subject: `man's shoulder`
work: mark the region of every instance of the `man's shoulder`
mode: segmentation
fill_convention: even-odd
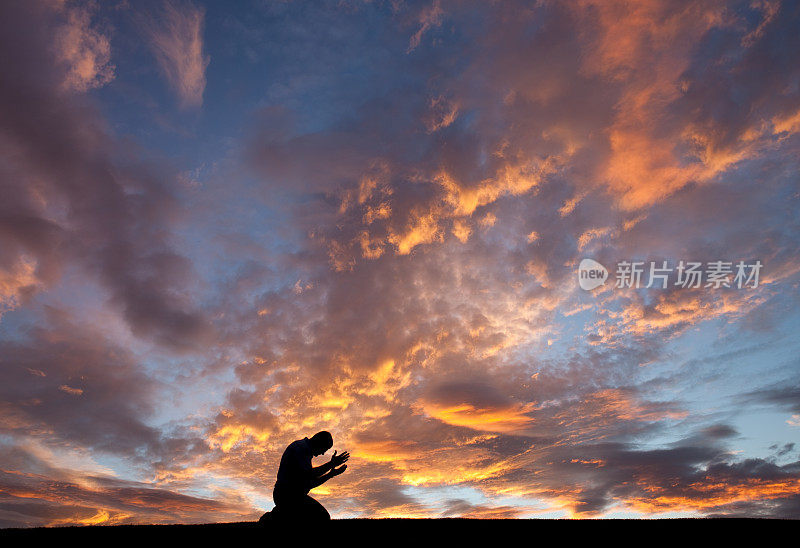
[[[308,438],[303,438],[305,439],[296,440],[289,444],[285,451],[296,452],[305,452],[309,450],[308,442]]]

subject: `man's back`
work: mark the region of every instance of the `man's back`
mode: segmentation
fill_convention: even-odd
[[[280,462],[275,488],[286,493],[307,494],[311,489],[313,451],[308,438],[292,442],[285,450]]]

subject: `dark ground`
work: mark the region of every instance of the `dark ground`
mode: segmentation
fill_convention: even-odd
[[[394,545],[399,541],[410,544],[407,548],[421,548],[416,544],[452,544],[485,545],[494,548],[493,544],[518,545],[548,544],[590,539],[618,544],[648,545],[658,541],[673,544],[694,543],[703,538],[718,541],[725,539],[744,541],[749,537],[749,542],[773,538],[778,531],[791,533],[787,540],[796,538],[798,521],[753,519],[596,520],[483,520],[461,519],[349,519],[332,521],[328,524],[302,527],[263,527],[251,522],[195,525],[141,525],[0,529],[0,546],[24,546],[29,542],[44,543],[49,541],[96,544],[118,543],[141,542],[153,543],[148,548],[174,542],[180,545],[208,545],[218,543],[224,548],[234,548],[230,543],[263,546],[286,539],[287,534],[344,548],[349,544]]]

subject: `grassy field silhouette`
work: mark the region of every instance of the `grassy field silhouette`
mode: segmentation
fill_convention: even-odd
[[[563,519],[481,519],[443,518],[439,519],[351,519],[333,520],[326,524],[311,527],[285,526],[261,526],[254,522],[176,525],[131,525],[54,527],[19,529],[0,529],[0,541],[31,542],[61,541],[94,543],[119,541],[132,542],[197,542],[206,545],[216,542],[264,542],[287,534],[330,539],[335,542],[381,538],[430,540],[444,536],[451,542],[473,543],[489,534],[497,542],[509,542],[511,538],[537,540],[561,538],[566,540],[574,536],[601,535],[596,538],[613,538],[646,541],[688,534],[712,534],[719,539],[746,529],[748,533],[773,534],[787,525],[794,527],[797,523],[793,520],[721,518],[631,520],[625,519],[604,520],[600,519],[575,520]]]

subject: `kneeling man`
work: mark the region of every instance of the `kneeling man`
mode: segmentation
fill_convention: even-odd
[[[312,457],[323,454],[333,446],[333,437],[328,431],[322,431],[309,438],[294,441],[286,448],[281,459],[273,492],[273,499],[276,505],[271,514],[272,519],[299,521],[322,521],[330,519],[330,515],[320,503],[308,495],[309,491],[345,471],[347,467],[344,463],[349,459],[349,453],[345,452],[339,455],[335,451],[329,462],[317,467],[312,467]]]

